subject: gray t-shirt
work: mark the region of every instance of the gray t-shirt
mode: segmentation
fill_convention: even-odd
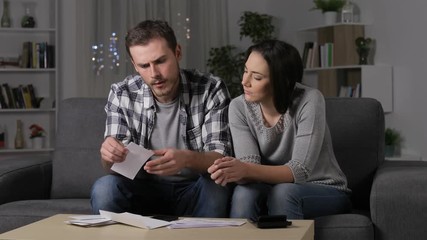
[[[169,148],[182,149],[186,149],[184,141],[181,136],[180,132],[179,121],[179,102],[177,97],[175,100],[169,103],[162,103],[155,101],[156,106],[155,121],[153,131],[150,140],[150,149],[160,149]],[[189,169],[182,169],[179,174],[172,176],[162,176],[152,175],[149,177],[156,179],[161,179],[171,181],[181,181],[196,178],[198,175]]]
[[[235,153],[236,157],[242,161],[268,165],[288,165],[293,173],[295,183],[302,183],[307,182],[326,185],[348,192],[347,181],[337,162],[333,151],[330,133],[326,121],[324,96],[316,89],[297,83],[294,89],[302,94],[293,101],[292,115],[288,110],[273,127],[265,127],[259,103],[246,102],[243,95],[232,100],[229,109],[229,119]]]

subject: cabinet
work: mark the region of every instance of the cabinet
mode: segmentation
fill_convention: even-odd
[[[316,78],[316,87],[327,97],[343,96],[343,89],[349,89],[354,92],[353,96],[374,98],[380,101],[385,112],[391,112],[393,108],[392,103],[392,67],[388,65],[358,65],[359,57],[356,50],[355,41],[357,37],[364,37],[364,25],[357,23],[346,24],[342,23],[339,24],[309,28],[301,30],[300,32],[314,32],[315,37],[311,41],[316,42],[318,46],[328,43],[332,43],[333,47],[331,52],[332,62],[332,66],[328,67],[313,67],[305,69],[305,78]]]
[[[38,108],[30,107],[26,107],[14,108],[10,106],[0,108],[0,124],[5,131],[5,146],[0,149],[0,158],[10,155],[25,154],[49,154],[54,148],[54,140],[56,129],[57,108],[56,104],[58,101],[58,54],[56,50],[58,49],[58,4],[57,0],[41,0],[33,1],[32,11],[36,22],[35,28],[21,28],[21,20],[25,13],[25,9],[24,5],[29,2],[16,0],[17,1],[10,1],[10,14],[13,25],[9,28],[0,28],[0,36],[1,40],[0,49],[0,85],[3,87],[5,83],[11,88],[32,85],[36,96],[43,99]],[[49,54],[49,66],[24,67],[13,64],[18,58],[20,62],[23,58],[23,47],[25,42],[38,43],[46,43],[51,46]],[[31,141],[29,128],[31,124],[37,124],[44,128],[46,135],[42,148],[33,149]],[[23,124],[24,136],[24,149],[15,149],[14,144],[17,126],[17,120],[21,120]]]

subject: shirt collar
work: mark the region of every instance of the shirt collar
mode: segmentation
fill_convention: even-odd
[[[184,105],[189,105],[190,101],[190,83],[188,79],[185,71],[181,69],[180,72],[180,76],[179,93],[178,95],[180,103]],[[144,109],[148,109],[152,108],[155,109],[155,103],[153,94],[151,90],[141,77],[139,77],[142,84],[141,87],[142,95],[144,99],[143,100],[143,105]]]

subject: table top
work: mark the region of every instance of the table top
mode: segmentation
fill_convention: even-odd
[[[66,224],[64,221],[69,220],[69,214],[58,214],[34,223],[0,234],[0,239],[23,239],[46,240],[58,240],[101,239],[105,240],[112,239],[129,239],[172,240],[178,240],[182,239],[189,240],[193,239],[202,240],[218,239],[225,240],[237,240],[266,239],[273,240],[277,239],[298,240],[314,240],[314,220],[292,220],[292,225],[286,228],[270,229],[260,229],[248,222],[241,226],[237,227],[194,228],[186,229],[177,229],[161,228],[148,230],[121,224],[115,224],[106,226],[94,227],[83,227]]]

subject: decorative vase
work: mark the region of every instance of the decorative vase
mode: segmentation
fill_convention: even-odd
[[[44,146],[44,137],[35,137],[31,139],[32,141],[32,148],[35,149],[42,149]]]
[[[372,40],[371,38],[358,37],[355,41],[356,46],[356,50],[359,56],[359,63],[360,65],[364,65],[368,64],[368,59],[371,47]]]
[[[395,146],[393,145],[385,145],[385,150],[384,148],[385,152],[385,157],[391,157],[395,155],[394,152],[395,154]]]
[[[17,120],[17,127],[15,137],[15,149],[23,149],[25,144],[23,134],[22,126],[23,124],[21,120]]]
[[[336,23],[337,17],[337,12],[335,11],[328,11],[323,13],[324,19],[325,26],[326,25],[332,25]]]
[[[34,19],[34,14],[35,2],[25,2],[23,3],[24,11],[24,15],[21,20],[21,27],[26,28],[34,28],[36,24],[35,17]]]
[[[10,15],[9,2],[8,0],[4,0],[3,3],[3,13],[1,19],[1,27],[3,27],[7,28],[11,27],[11,20]]]
[[[359,47],[358,49],[357,47],[357,52],[359,56],[359,64],[362,65],[366,65],[368,64],[368,60],[370,49],[369,47]]]

